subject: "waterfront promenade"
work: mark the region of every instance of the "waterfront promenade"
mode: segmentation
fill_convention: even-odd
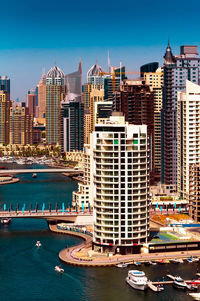
[[[121,255],[114,255],[110,258],[107,254],[103,254],[95,252],[91,254],[92,244],[92,237],[83,233],[72,231],[62,230],[57,228],[57,225],[49,225],[50,230],[55,233],[76,236],[81,238],[85,241],[77,245],[70,248],[65,248],[59,252],[59,256],[60,260],[68,264],[78,266],[98,267],[102,267],[115,266],[121,262],[124,262],[132,265],[134,261],[145,262],[143,261],[155,260],[155,261],[164,259],[168,259],[168,260],[177,258],[181,259],[185,259],[189,256],[196,256],[200,257],[200,250],[179,252],[156,253],[152,253]],[[88,256],[89,252],[91,256]]]

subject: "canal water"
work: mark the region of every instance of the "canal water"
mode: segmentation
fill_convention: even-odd
[[[168,284],[163,292],[157,294],[150,291],[142,292],[133,290],[124,282],[127,275],[128,269],[120,269],[115,267],[109,268],[82,268],[69,266],[59,262],[58,256],[58,252],[67,245],[70,246],[77,244],[80,240],[71,236],[59,235],[51,233],[48,229],[46,221],[33,219],[14,219],[8,227],[0,226],[0,301],[83,301],[133,301],[168,301],[185,301],[193,300],[186,293],[175,289]],[[47,203],[51,202],[53,207],[57,202],[61,207],[62,202],[66,203],[71,202],[71,195],[73,190],[77,189],[77,182],[62,175],[54,174],[38,174],[37,178],[33,179],[31,174],[26,175],[19,175],[20,181],[19,183],[0,186],[0,205],[7,204],[11,202],[15,207],[18,202],[21,205],[30,203],[35,204],[36,202],[42,206],[43,202]],[[200,264],[194,263],[186,263],[177,265],[169,264],[146,267],[142,266],[141,268],[151,280],[162,280],[168,272],[174,275],[179,275],[186,279],[192,279],[199,268],[200,272]],[[59,264],[66,270],[62,275],[56,274],[54,267]],[[38,249],[34,246],[37,240],[41,241],[42,247]],[[136,269],[133,266],[128,268]]]

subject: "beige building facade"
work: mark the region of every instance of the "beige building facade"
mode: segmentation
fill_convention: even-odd
[[[186,80],[186,92],[178,92],[178,139],[177,144],[178,154],[177,158],[178,172],[177,176],[178,186],[178,192],[180,196],[184,199],[189,200],[189,183],[190,179],[189,170],[191,164],[200,164],[200,108],[200,86],[190,81]]]
[[[95,103],[98,102],[103,102],[104,100],[104,90],[102,85],[95,85],[95,87],[91,84],[85,84],[84,86],[84,90],[83,97],[85,114],[84,119],[84,143],[89,145],[90,141],[90,134],[94,131],[95,121],[96,123],[95,112]]]
[[[8,92],[4,91],[1,90],[0,93],[0,143],[7,144],[9,143],[9,138],[10,120],[10,108],[11,106],[10,95]]]
[[[154,156],[153,154],[155,172],[158,179],[159,181],[161,174],[161,118],[162,100],[162,96],[163,76],[163,72],[162,68],[158,68],[155,72],[147,72],[143,74],[146,84],[150,86],[150,90],[154,92]]]
[[[25,103],[20,106],[19,104],[10,108],[10,124],[9,139],[9,143],[12,145],[31,145],[33,142],[33,119],[32,115],[29,114],[29,110],[26,106],[25,108]]]

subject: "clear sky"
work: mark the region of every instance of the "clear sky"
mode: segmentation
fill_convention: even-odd
[[[189,2],[185,0],[170,0],[166,1],[158,0],[129,0],[123,1],[115,0],[87,1],[73,0],[3,0],[0,5],[1,17],[0,30],[1,34],[0,45],[0,75],[8,75],[11,79],[11,95],[13,100],[19,97],[22,102],[26,96],[26,90],[35,86],[39,81],[43,67],[47,71],[55,62],[66,74],[76,70],[81,56],[84,78],[88,69],[97,59],[99,64],[106,70],[108,48],[110,52],[111,64],[116,66],[121,60],[128,71],[137,71],[140,65],[153,61],[162,62],[168,38],[169,38],[174,53],[178,53],[180,45],[187,44],[200,46],[200,23],[199,18],[200,2],[196,0]]]

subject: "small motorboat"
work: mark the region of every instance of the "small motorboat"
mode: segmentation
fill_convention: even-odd
[[[134,262],[132,263],[136,266],[141,266],[141,262],[132,261]]]
[[[157,292],[160,292],[164,290],[164,286],[162,285],[158,285],[157,288]]]
[[[35,245],[37,247],[41,247],[42,245],[40,241],[37,241]]]
[[[176,264],[180,263],[179,259],[171,259],[170,262]]]
[[[151,261],[152,266],[153,265],[157,265],[157,262],[155,261]]]
[[[1,220],[1,224],[6,225],[12,222],[10,221],[13,219],[9,218],[2,218]]]
[[[55,266],[55,271],[59,273],[63,273],[64,271],[64,269],[58,266]]]
[[[170,261],[166,259],[165,258],[164,263],[166,263],[166,264],[170,263]]]
[[[165,264],[166,263],[164,259],[156,261],[160,264]]]
[[[198,301],[199,299],[200,301],[200,293],[189,293],[188,295],[192,297],[193,299]]]
[[[184,290],[186,290],[188,287],[187,283],[180,277],[176,276],[178,277],[175,277],[173,282],[172,285],[177,288]]]
[[[193,256],[192,258],[193,262],[199,262],[199,258],[197,256]]]
[[[152,264],[152,262],[150,261],[144,261],[144,265],[147,266],[153,265]]]
[[[37,173],[33,173],[32,177],[35,178],[37,178]]]
[[[117,267],[120,268],[125,268],[129,265],[123,262],[119,262],[121,263],[117,264]]]
[[[185,260],[189,263],[192,263],[193,261],[191,257],[189,257]]]
[[[195,284],[188,284],[187,286],[190,291],[197,291],[198,290],[198,286]]]

